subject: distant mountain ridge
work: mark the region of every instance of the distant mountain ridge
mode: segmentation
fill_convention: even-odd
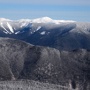
[[[27,19],[15,20],[11,20],[3,18],[0,18],[0,27],[3,28],[4,31],[3,32],[7,34],[14,34],[12,33],[16,34],[20,33],[16,30],[18,29],[22,28],[21,29],[24,27],[29,27],[30,28],[29,24],[34,23],[46,23],[44,24],[49,23],[58,24],[66,22],[68,23],[69,22],[74,22],[76,21],[66,20],[54,20],[48,17],[41,17],[43,18],[31,19]]]
[[[54,20],[48,17],[42,17],[44,18],[32,19],[34,20],[27,19],[23,19],[14,21],[12,20],[1,18],[0,21],[0,37],[6,37],[13,38],[25,41],[35,45],[46,46],[52,47],[60,50],[67,50],[84,49],[90,49],[90,23],[78,22],[72,21],[58,20]]]

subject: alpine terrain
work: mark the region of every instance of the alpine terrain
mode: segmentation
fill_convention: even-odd
[[[23,90],[22,87],[24,88],[29,88],[25,90],[76,90],[90,90],[90,23],[71,21],[73,20],[54,20],[48,17],[41,17],[43,18],[31,19],[11,20],[3,18],[0,19],[0,81],[1,79],[0,86],[1,90],[12,90],[14,89],[10,86],[15,87],[17,82],[20,87],[18,85],[16,90],[18,90],[21,86],[21,89],[19,90]],[[29,81],[22,81],[24,80],[31,80]],[[23,87],[23,84],[27,86]],[[7,81],[7,83],[6,80],[10,80],[12,81]],[[10,89],[7,89],[5,88],[9,88]],[[3,81],[1,80],[5,80],[5,81]],[[19,81],[16,80],[21,80]]]

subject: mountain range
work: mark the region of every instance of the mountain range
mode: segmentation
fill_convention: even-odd
[[[84,49],[90,49],[90,23],[79,22],[73,21],[67,20],[69,21],[61,20],[52,20],[51,18],[47,17],[42,17],[44,18],[32,19],[34,20],[26,19],[17,20],[15,21],[2,18],[0,20],[0,37],[6,37],[13,38],[25,41],[35,45],[46,46],[52,47],[60,50],[71,50],[83,48]]]
[[[78,22],[70,20],[54,20],[48,17],[45,17],[36,19],[29,20],[31,19],[11,20],[3,18],[0,19],[0,80],[6,80],[29,79],[38,81],[43,82],[45,82],[57,84],[64,85],[64,86],[71,85],[73,89],[79,88],[79,90],[89,90],[90,88],[90,23]]]

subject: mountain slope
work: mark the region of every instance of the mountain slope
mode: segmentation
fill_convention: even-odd
[[[52,20],[51,18],[47,17],[41,17],[43,18],[31,19],[33,20],[28,19],[24,19],[18,20],[15,21],[3,18],[0,18],[0,26],[3,30],[2,31],[7,34],[15,34],[19,33],[21,30],[20,29],[22,29],[28,27],[30,28],[31,25],[29,24],[36,23],[44,23],[44,24],[48,23],[55,24],[59,24],[65,22],[73,22],[75,21],[71,21],[57,20]],[[19,30],[19,32],[17,31]]]
[[[46,47],[43,47],[31,45],[27,43],[13,39],[5,38],[0,38],[0,77],[1,81],[3,79],[7,80],[5,79],[11,79],[11,80],[15,79],[24,78],[38,80],[40,79],[44,80],[44,78],[50,79],[50,77],[53,73],[58,72],[56,68],[61,69],[61,65],[60,63],[61,61],[60,56],[60,52],[58,50]],[[56,65],[57,63],[57,67]],[[41,77],[42,76],[44,77]]]
[[[10,80],[25,79],[29,79],[42,82],[46,82],[50,83],[59,84],[64,86],[68,86],[70,84],[73,89],[78,87],[79,88],[84,88],[84,90],[90,90],[86,88],[90,88],[89,85],[90,87],[90,51],[85,49],[81,49],[70,51],[60,51],[53,48],[37,46],[32,45],[28,43],[18,40],[7,38],[0,38],[0,80]],[[74,86],[73,84],[74,82]]]
[[[0,22],[0,37],[6,37],[18,39],[28,42],[35,45],[46,46],[52,47],[60,50],[67,50],[71,51],[69,50],[81,49],[79,48],[84,49],[90,49],[90,23],[86,23],[71,21],[58,20],[54,20],[50,18],[46,17],[42,17],[44,18],[33,19],[33,20],[28,19],[24,19],[15,21],[5,19],[1,19]]]

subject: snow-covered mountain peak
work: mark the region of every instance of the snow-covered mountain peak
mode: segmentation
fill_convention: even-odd
[[[47,17],[41,17],[43,18],[32,19],[32,23],[50,23],[54,21],[50,18],[48,17]]]
[[[42,17],[43,20],[51,21],[52,19],[49,17]]]
[[[40,23],[47,24],[60,24],[67,23],[65,24],[75,22],[73,21],[59,20],[55,20],[48,17],[41,17],[43,18],[29,19],[25,19],[15,20],[11,20],[3,18],[0,18],[0,25],[1,31],[7,34],[17,34],[21,32],[24,32],[24,29],[29,28],[30,30],[33,26],[35,28],[33,29],[37,29],[33,31],[37,31],[41,29],[43,27],[41,26],[43,24]],[[40,25],[35,27],[33,25],[33,24],[37,25],[35,24],[42,24]]]
[[[3,18],[0,18],[0,22],[5,21],[11,21],[11,20]]]
[[[22,22],[26,22],[30,23],[28,22],[33,23],[53,23],[57,24],[64,23],[68,23],[72,22],[71,23],[76,21],[70,20],[55,20],[48,17],[41,17],[43,18],[30,19],[22,19],[17,21]]]
[[[69,20],[55,20],[48,17],[41,17],[43,18],[32,19],[31,22],[34,23],[53,23],[57,24],[64,23],[70,23],[75,22],[77,21]]]
[[[42,18],[30,19],[24,19],[16,20],[17,22],[21,23],[25,22],[24,23],[26,22],[27,23],[54,23],[58,24],[66,22],[76,22],[72,20],[56,20],[52,19],[49,17],[40,17]],[[14,23],[14,20],[12,20],[4,18],[0,18],[0,22],[7,21],[13,21]]]

